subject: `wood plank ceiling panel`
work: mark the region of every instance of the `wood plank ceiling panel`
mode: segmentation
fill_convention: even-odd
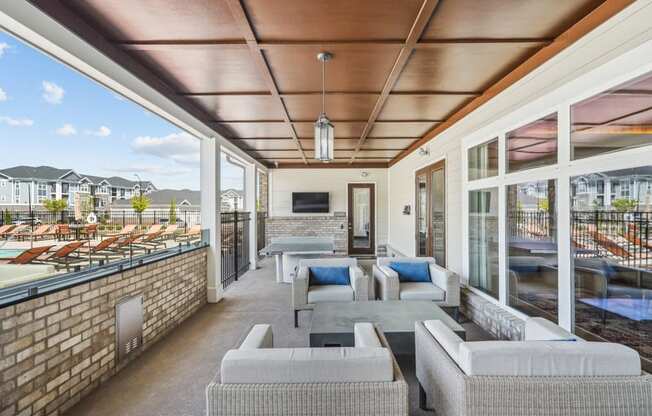
[[[410,95],[394,94],[390,94],[387,98],[377,120],[379,121],[388,120],[412,120],[416,119],[437,120],[443,120],[455,110],[476,96],[472,94],[441,94],[437,95],[429,94],[416,94]]]
[[[283,121],[283,113],[271,95],[201,95],[189,97],[193,100],[208,113],[217,119],[228,122],[245,121],[262,121],[266,120]]]
[[[333,121],[366,120],[370,113],[376,100],[376,95],[369,94],[349,95],[338,94],[334,95],[327,95],[325,100],[326,110],[329,118]],[[283,99],[291,119],[294,121],[310,121],[314,122],[321,111],[322,105],[322,99],[320,95],[314,94],[310,95],[296,95],[284,96]]]

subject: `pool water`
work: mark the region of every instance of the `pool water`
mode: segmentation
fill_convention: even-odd
[[[24,251],[23,249],[0,249],[0,260],[5,260],[12,259],[16,257]]]

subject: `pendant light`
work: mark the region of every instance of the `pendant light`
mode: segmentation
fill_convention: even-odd
[[[326,116],[325,107],[325,68],[326,62],[332,58],[332,54],[328,52],[322,52],[317,55],[317,59],[322,62],[322,111],[315,124],[315,141],[314,158],[323,162],[329,162],[333,160],[334,156],[334,126]]]

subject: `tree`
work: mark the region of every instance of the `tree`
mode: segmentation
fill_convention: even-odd
[[[68,204],[66,200],[62,199],[46,199],[41,203],[48,212],[52,213],[55,218],[62,212],[67,209]]]
[[[5,210],[4,212],[3,219],[3,224],[8,225],[6,224],[11,224],[12,220],[12,215],[10,211],[9,210]]]
[[[140,225],[142,222],[142,213],[148,208],[150,204],[150,200],[146,196],[142,195],[138,195],[131,198],[131,204],[133,209],[138,215]]]
[[[638,205],[638,201],[636,200],[625,198],[620,198],[618,199],[614,199],[611,203],[612,207],[617,211],[621,212],[634,211]]]
[[[172,224],[176,223],[177,219],[176,208],[176,200],[177,199],[173,198],[170,202],[169,213],[169,223],[167,224]]]
[[[546,198],[542,198],[537,201],[537,208],[542,211],[547,212],[548,212],[549,208],[549,200]]]

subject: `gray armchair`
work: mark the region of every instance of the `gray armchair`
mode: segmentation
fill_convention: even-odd
[[[369,279],[357,265],[357,260],[353,258],[322,258],[320,259],[304,259],[299,262],[299,269],[292,283],[292,298],[294,314],[294,326],[298,327],[298,312],[301,310],[312,310],[315,304],[321,302],[338,302],[367,301],[369,298]],[[327,285],[311,286],[309,283],[309,267],[349,267],[350,285]]]
[[[443,307],[448,307],[459,308],[460,302],[460,280],[457,274],[436,264],[433,257],[417,257],[413,258],[405,257],[379,257],[373,268],[373,274],[375,282],[377,296],[382,300],[430,300]],[[428,262],[431,282],[400,282],[397,273],[388,266],[392,262]]]

